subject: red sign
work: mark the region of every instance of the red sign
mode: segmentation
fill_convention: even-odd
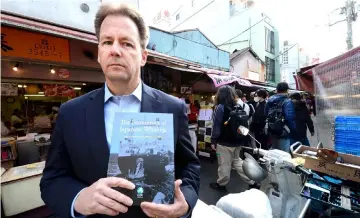
[[[57,73],[60,78],[67,79],[70,77],[70,72],[66,69],[59,69]]]

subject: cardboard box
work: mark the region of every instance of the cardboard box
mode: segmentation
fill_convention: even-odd
[[[356,156],[342,153],[338,152],[339,157],[343,157],[344,163],[327,163],[315,157],[310,156],[302,154],[302,153],[307,150],[315,152],[319,149],[301,145],[293,153],[294,157],[300,157],[305,159],[304,167],[315,171],[342,178],[350,180],[357,182],[360,182],[360,156]],[[351,163],[353,165],[347,165]]]

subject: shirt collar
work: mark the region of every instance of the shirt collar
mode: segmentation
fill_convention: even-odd
[[[142,82],[140,82],[137,87],[134,91],[134,92],[129,95],[125,95],[125,96],[129,96],[133,95],[134,96],[141,102],[142,96]],[[110,98],[114,96],[110,91],[106,83],[105,84],[105,91],[104,102],[106,103]]]

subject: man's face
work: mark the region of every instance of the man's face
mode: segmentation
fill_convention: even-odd
[[[132,79],[139,77],[141,66],[145,65],[147,57],[147,51],[141,48],[139,33],[136,25],[130,18],[117,15],[110,15],[105,18],[101,26],[100,30],[98,50],[98,60],[105,75],[106,81],[121,81],[125,82],[136,81]]]

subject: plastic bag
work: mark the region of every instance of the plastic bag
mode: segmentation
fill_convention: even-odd
[[[244,218],[272,218],[272,210],[270,202],[266,194],[259,190],[255,189],[251,189],[241,193],[229,194],[223,197],[217,202],[216,206],[222,210],[226,213],[235,218],[239,217]]]

